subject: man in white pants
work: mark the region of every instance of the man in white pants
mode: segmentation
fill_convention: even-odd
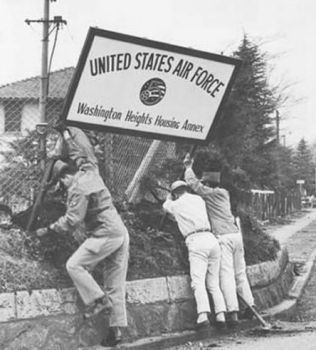
[[[65,214],[46,228],[38,229],[36,234],[40,237],[53,232],[61,234],[72,232],[84,221],[88,237],[68,260],[66,264],[67,270],[83,301],[87,308],[85,317],[92,317],[104,310],[110,313],[110,327],[108,336],[101,345],[115,345],[122,339],[120,327],[127,327],[127,320],[125,298],[125,285],[128,261],[129,239],[128,231],[116,210],[112,202],[111,196],[98,172],[82,169],[78,171],[60,160],[57,160],[53,168],[53,177],[56,177],[67,190],[67,209]],[[105,260],[105,293],[100,287],[90,273],[101,260]]]
[[[207,291],[212,295],[216,317],[216,325],[220,327],[225,326],[225,319],[224,312],[226,311],[225,302],[219,284],[220,254],[220,247],[210,228],[205,203],[201,197],[187,192],[187,184],[183,181],[175,181],[171,186],[171,193],[163,204],[163,208],[175,217],[180,231],[184,237],[186,245],[188,249],[190,268],[191,283],[196,302],[198,315],[197,322],[197,328],[209,325],[208,314],[210,311],[210,306]]]
[[[255,304],[246,273],[246,266],[244,256],[244,250],[242,236],[241,232],[231,211],[230,198],[228,191],[226,189],[219,187],[220,179],[220,172],[217,166],[210,172],[202,174],[201,182],[196,176],[192,169],[193,161],[188,154],[184,161],[185,169],[185,179],[187,184],[199,195],[205,200],[208,216],[211,226],[212,231],[219,241],[221,250],[220,286],[225,299],[227,311],[227,323],[234,327],[238,322],[238,315],[239,307],[237,291],[251,307]]]

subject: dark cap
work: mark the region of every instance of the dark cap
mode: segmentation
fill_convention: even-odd
[[[60,160],[56,160],[53,167],[50,178],[50,181],[48,181],[52,184],[56,183],[59,179],[61,175],[69,166],[68,164]]]
[[[187,186],[188,186],[186,182],[181,180],[178,180],[172,183],[170,188],[171,192],[173,192],[177,189],[181,187],[187,188]]]
[[[59,132],[63,132],[65,129],[65,124],[64,120],[63,120],[59,117],[53,124],[53,128]]]

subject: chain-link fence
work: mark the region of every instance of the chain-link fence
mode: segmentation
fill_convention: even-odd
[[[0,87],[0,140],[1,144],[0,185],[0,201],[10,206],[13,211],[19,211],[30,205],[38,188],[42,173],[40,165],[39,136],[35,130],[37,125],[40,121],[39,103],[40,77],[35,77]],[[144,174],[148,172],[151,166],[160,164],[168,155],[172,157],[174,148],[172,143],[155,141],[138,137],[117,135],[108,133],[90,131],[86,131],[95,147],[101,174],[116,200],[136,198],[139,192],[139,183]],[[57,136],[51,126],[61,112],[64,100],[74,71],[73,67],[50,73],[49,80],[49,90],[46,109],[46,121],[48,125],[48,131],[46,140],[48,152],[54,146]]]
[[[39,101],[40,87],[40,76],[27,79],[6,85],[0,87],[0,141],[1,145],[0,162],[0,201],[10,206],[13,211],[19,211],[30,205],[36,191],[41,175],[41,170],[39,166],[39,136],[35,130],[36,126],[40,121]],[[61,110],[68,86],[73,73],[73,68],[69,68],[51,74],[48,98],[47,100],[46,117],[48,123],[52,123]]]
[[[40,121],[39,103],[40,77],[34,77],[0,87],[0,202],[9,205],[14,212],[21,211],[31,204],[37,191],[42,174],[40,165],[39,136],[35,130],[36,126]],[[85,130],[95,148],[96,154],[99,160],[100,173],[116,201],[128,200],[133,202],[140,198],[144,193],[142,185],[144,179],[151,176],[152,169],[156,168],[156,179],[162,180],[155,183],[157,192],[147,191],[149,198],[159,200],[159,186],[164,187],[168,186],[173,179],[166,179],[162,165],[164,164],[166,169],[173,167],[183,154],[176,152],[176,145],[172,143],[137,137]],[[49,126],[46,139],[48,154],[50,149],[54,146],[57,136],[51,126],[61,112],[64,101],[74,70],[73,68],[67,68],[62,70],[51,73],[49,77],[49,90],[46,109],[46,120]],[[247,200],[261,220],[271,216],[283,215],[299,208],[299,199],[292,197],[281,198],[274,196],[260,196],[249,193],[252,198]],[[165,164],[168,158],[176,161]],[[183,144],[179,148],[183,149]]]

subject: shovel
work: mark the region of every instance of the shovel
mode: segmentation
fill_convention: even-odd
[[[264,330],[268,330],[272,329],[272,325],[263,319],[263,318],[255,309],[255,308],[248,304],[246,300],[239,294],[238,293],[238,297],[243,304],[248,308],[249,308],[255,317],[260,323],[262,327]]]

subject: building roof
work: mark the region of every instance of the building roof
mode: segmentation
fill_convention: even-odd
[[[31,98],[38,99],[40,94],[40,76],[30,78],[26,79],[12,83],[6,85],[0,86],[0,99],[29,99]],[[69,67],[57,71],[51,72],[49,76],[49,93],[48,97],[52,99],[61,99],[65,98],[72,77],[74,72],[74,67]]]

